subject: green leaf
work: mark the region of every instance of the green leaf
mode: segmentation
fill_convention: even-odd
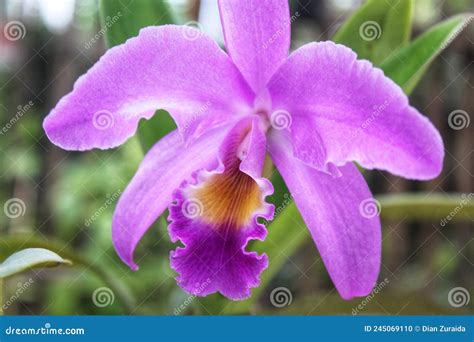
[[[167,112],[163,110],[158,110],[153,117],[148,120],[142,119],[139,124],[138,131],[138,137],[143,150],[146,151],[150,149],[155,143],[167,134],[173,130],[177,128],[175,123],[171,116]]]
[[[104,31],[106,28],[106,38],[108,46],[110,47],[124,43],[128,38],[137,36],[140,29],[144,27],[169,24],[173,23],[172,15],[166,3],[161,0],[101,0],[100,7],[101,20]]]
[[[127,39],[138,35],[140,29],[144,27],[171,24],[174,22],[171,12],[166,2],[162,0],[101,0],[100,6],[101,20],[106,33],[106,40],[109,47],[124,43]],[[138,129],[138,137],[144,151],[146,151],[150,148],[160,139],[175,128],[174,122],[165,111],[160,110],[149,120],[141,120]]]
[[[128,313],[135,311],[136,307],[134,298],[130,290],[123,281],[113,273],[111,269],[100,264],[93,260],[86,257],[79,252],[71,249],[64,243],[51,238],[40,238],[34,235],[26,234],[19,234],[17,235],[9,235],[0,239],[0,258],[26,247],[27,248],[40,247],[52,251],[52,253],[59,253],[65,258],[72,261],[76,265],[84,267],[84,270],[96,275],[100,279],[113,291],[115,295],[120,301],[125,309]]]
[[[456,221],[470,221],[474,215],[474,193],[464,194],[459,193],[441,194],[411,193],[398,193],[400,194],[381,195],[376,197],[381,206],[381,219],[387,219],[398,220],[407,218],[413,220],[425,220],[433,222],[439,221],[444,226],[447,222]]]
[[[343,44],[353,49],[357,54],[360,59],[368,59],[377,66],[394,51],[404,46],[409,42],[411,31],[413,12],[413,0],[398,0],[397,2],[376,0],[368,0],[365,4],[360,7],[341,27],[332,39],[336,42]]]
[[[12,254],[4,262],[0,264],[0,278],[5,278],[22,272],[29,269],[37,267],[50,267],[57,266],[62,264],[71,265],[70,261],[64,259],[57,254],[49,250],[41,248],[28,248]]]
[[[453,41],[474,18],[472,15],[462,14],[448,19],[434,26],[429,30],[421,35],[407,46],[399,50],[382,63],[381,67],[384,71],[385,75],[389,77],[402,87],[407,94],[411,93],[416,85],[427,70],[430,64],[434,59],[438,55]]]

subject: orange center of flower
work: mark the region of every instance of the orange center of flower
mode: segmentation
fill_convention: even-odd
[[[259,186],[250,176],[239,170],[240,160],[236,159],[231,165],[227,165],[225,173],[212,175],[200,188],[197,189],[193,196],[200,201],[202,205],[202,213],[201,218],[209,223],[221,226],[226,226],[230,225],[237,228],[248,224],[256,210],[262,205],[261,200],[261,192]]]

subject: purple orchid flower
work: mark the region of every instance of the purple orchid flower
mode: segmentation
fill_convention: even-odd
[[[143,28],[138,36],[110,50],[76,83],[72,92],[64,97],[44,121],[44,129],[53,143],[67,150],[107,149],[120,145],[135,133],[140,119],[152,117],[157,109],[167,109],[179,128],[157,142],[147,154],[117,205],[113,220],[113,241],[120,258],[134,270],[139,269],[133,259],[133,253],[140,239],[157,218],[169,207],[169,232],[173,242],[184,244],[171,253],[171,266],[178,273],[177,282],[187,292],[202,296],[218,292],[233,300],[249,297],[251,288],[258,286],[260,274],[268,265],[267,255],[246,250],[249,240],[263,240],[268,232],[258,219],[272,220],[275,207],[265,201],[273,191],[272,183],[261,175],[267,153],[283,177],[315,242],[335,286],[344,299],[367,295],[375,285],[381,262],[381,228],[379,216],[361,213],[360,205],[372,200],[371,192],[353,161],[368,169],[381,169],[410,179],[425,180],[436,177],[441,171],[444,152],[441,136],[430,122],[411,106],[401,89],[368,61],[360,60],[350,48],[330,42],[309,43],[289,55],[290,37],[289,7],[286,0],[218,1],[227,52],[194,28],[170,25]]]

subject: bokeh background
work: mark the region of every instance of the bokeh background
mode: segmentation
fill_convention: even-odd
[[[3,284],[5,314],[210,314],[244,313],[261,314],[464,314],[473,312],[473,300],[460,307],[451,306],[447,296],[452,289],[461,287],[474,296],[473,264],[474,260],[473,228],[474,217],[444,225],[437,219],[414,220],[401,215],[383,220],[383,263],[379,280],[383,285],[379,292],[368,298],[343,301],[334,289],[312,240],[307,236],[294,253],[287,253],[285,244],[278,247],[285,262],[265,288],[261,289],[250,310],[240,311],[239,304],[223,300],[217,295],[204,299],[195,298],[183,292],[176,284],[168,259],[169,250],[174,249],[166,232],[166,221],[162,217],[147,233],[136,253],[140,271],[133,273],[119,261],[111,242],[111,219],[116,201],[137,168],[143,153],[137,138],[133,138],[120,148],[106,151],[95,150],[84,153],[64,151],[50,144],[42,129],[42,120],[62,96],[70,91],[75,80],[92,66],[107,49],[103,36],[91,43],[101,28],[98,2],[94,0],[0,0],[0,126],[0,203],[2,207],[11,199],[20,199],[24,206],[20,215],[11,216],[0,210],[0,261],[15,249],[41,246],[53,249],[66,258],[77,259],[74,266],[32,270],[9,279]],[[374,194],[389,194],[403,192],[447,193],[472,193],[474,188],[474,123],[456,131],[448,125],[448,115],[454,111],[462,110],[472,117],[474,112],[474,26],[472,23],[435,61],[410,98],[413,105],[432,120],[443,136],[446,152],[444,171],[438,178],[428,182],[412,182],[378,171],[365,172],[365,176]],[[340,25],[362,2],[355,0],[291,0],[292,11],[302,14],[292,25],[292,49],[311,41],[330,39]],[[174,22],[199,21],[203,30],[222,44],[222,35],[216,6],[213,1],[168,0]],[[413,35],[417,36],[429,27],[454,14],[474,10],[472,0],[416,0]],[[272,291],[282,287],[288,290],[292,301],[281,307],[270,300]],[[23,26],[20,39],[11,40],[5,35],[4,26],[16,20]],[[117,0],[126,6],[138,0]],[[281,198],[274,201],[277,206],[282,206]],[[102,290],[102,301],[96,296]]]

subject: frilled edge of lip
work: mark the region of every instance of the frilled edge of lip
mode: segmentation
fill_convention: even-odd
[[[169,218],[170,224],[168,229],[172,242],[182,242],[184,247],[179,247],[170,253],[171,267],[178,273],[177,282],[187,292],[196,296],[206,296],[213,293],[218,292],[232,300],[242,300],[248,298],[251,294],[251,288],[257,287],[260,283],[260,275],[268,266],[268,259],[266,254],[259,254],[253,251],[247,251],[247,246],[250,240],[264,240],[267,234],[267,230],[263,224],[258,222],[259,217],[271,221],[274,213],[274,205],[265,202],[265,197],[273,192],[273,188],[270,182],[263,178],[254,180],[260,192],[261,206],[253,212],[249,221],[239,225],[236,221],[222,222],[214,222],[205,218],[206,211],[201,202],[189,195],[207,181],[214,175],[221,175],[225,172],[222,167],[214,171],[199,170],[194,173],[190,181],[186,181],[173,193],[173,201],[169,208],[170,213]]]

